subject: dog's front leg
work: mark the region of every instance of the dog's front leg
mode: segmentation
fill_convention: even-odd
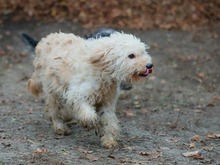
[[[116,116],[115,111],[115,106],[103,106],[100,110],[100,114],[101,126],[99,134],[101,137],[101,141],[103,146],[109,148],[110,148],[114,147],[118,145],[117,140],[119,135],[120,129],[118,124],[119,122]]]
[[[75,116],[79,122],[82,127],[89,129],[97,128],[100,124],[99,125],[100,121],[99,116],[97,114],[94,106],[91,105],[85,101],[77,104],[76,105],[74,109],[76,110],[75,115]]]

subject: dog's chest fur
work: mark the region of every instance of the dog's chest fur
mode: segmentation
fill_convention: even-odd
[[[96,98],[96,103],[105,103],[107,102],[113,97],[119,93],[118,90],[119,89],[118,84],[118,83],[114,81],[110,83],[101,83],[99,90],[97,91]]]
[[[119,92],[119,84],[118,82],[113,80],[108,82],[104,80],[98,79],[97,78],[97,77],[88,76],[88,77],[83,78],[80,80],[74,79],[74,81],[72,85],[70,83],[69,90],[68,92],[67,90],[67,98],[71,99],[71,97],[77,98],[83,100],[89,101],[91,105],[100,105],[108,102],[110,99],[115,98],[116,94],[117,96]],[[75,82],[78,81],[80,82]],[[77,86],[75,85],[78,84]]]

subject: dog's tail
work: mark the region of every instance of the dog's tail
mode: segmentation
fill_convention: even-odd
[[[32,93],[33,95],[38,97],[43,91],[43,88],[41,83],[37,81],[32,78],[33,79],[29,79],[28,82],[27,87],[28,91]]]
[[[35,96],[38,97],[42,92],[43,94],[43,88],[41,80],[40,82],[40,77],[39,73],[40,73],[38,69],[36,69],[33,74],[31,78],[28,80],[27,85],[27,90]]]
[[[38,41],[34,39],[30,36],[25,33],[22,33],[23,42],[30,47],[32,51],[34,51],[36,46],[37,46],[37,45],[39,41]]]

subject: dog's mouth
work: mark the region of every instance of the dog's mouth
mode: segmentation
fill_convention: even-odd
[[[145,77],[152,73],[152,69],[146,69],[145,71],[139,74],[139,76],[141,76]]]

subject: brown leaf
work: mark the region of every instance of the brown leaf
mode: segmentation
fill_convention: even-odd
[[[197,77],[203,80],[206,79],[206,74],[203,72],[199,72],[201,73],[197,73]]]
[[[199,141],[201,139],[199,135],[194,135],[191,139],[191,141]]]
[[[14,49],[13,46],[9,45],[6,45],[6,49],[9,51],[12,51]]]
[[[220,98],[216,97],[215,97],[211,99],[211,102],[215,102],[220,101]]]
[[[217,133],[211,133],[207,135],[206,138],[213,139],[215,139],[220,138],[220,133],[216,134]]]
[[[18,21],[19,20],[31,20],[32,18],[36,20],[79,20],[84,26],[89,21],[91,21],[91,27],[97,26],[101,27],[110,24],[112,26],[125,27],[139,29],[149,29],[155,28],[170,29],[174,28],[186,30],[193,30],[195,27],[219,25],[219,21],[212,21],[214,20],[218,20],[219,14],[219,6],[217,0],[204,3],[201,1],[181,1],[177,3],[169,1],[162,2],[153,0],[141,1],[135,1],[135,4],[131,1],[93,1],[87,4],[85,0],[75,1],[72,4],[72,1],[55,1],[49,0],[43,1],[39,4],[38,2],[28,0],[26,3],[19,3],[22,1],[14,1],[2,0],[3,4],[4,4],[0,11],[0,17],[13,15],[12,20]],[[212,34],[213,38],[219,38],[218,33],[216,32]],[[5,19],[1,19],[0,23],[6,23]],[[81,11],[86,13],[82,15],[78,18]],[[83,21],[85,17],[87,21]]]
[[[83,22],[87,22],[88,18],[86,13],[82,11],[79,13],[79,19]]]
[[[93,151],[85,149],[81,148],[83,147],[78,147],[77,150],[82,153],[89,154],[93,153]]]
[[[199,113],[203,112],[201,111],[203,110],[197,109],[195,110],[194,111],[194,112]]]
[[[0,50],[0,56],[2,56],[6,54],[6,52],[1,49]]]
[[[210,101],[210,103],[205,106],[211,107],[215,107],[215,104],[218,102],[220,102],[220,98],[218,97],[213,97]]]
[[[122,10],[121,10],[117,8],[113,8],[111,12],[111,17],[115,18],[121,16],[122,14]]]
[[[196,147],[195,143],[190,143],[189,148],[195,148]]]
[[[170,142],[176,143],[180,141],[180,139],[178,138],[172,138],[171,137]]]
[[[132,110],[128,109],[129,110],[124,110],[123,112],[125,117],[131,117],[135,116],[135,115]]]
[[[89,161],[94,162],[92,161],[97,161],[99,158],[93,154],[86,154],[86,156],[85,156]]]
[[[209,107],[214,107],[216,106],[212,103],[210,103],[205,106]]]
[[[192,151],[194,152],[188,152],[181,154],[185,157],[191,157],[195,159],[204,159],[202,156],[201,152],[197,151]]]
[[[158,48],[158,44],[155,42],[154,42],[150,44],[150,48]]]
[[[161,156],[161,153],[156,151],[157,152],[146,152],[140,151],[142,152],[137,153],[143,156],[149,156],[153,158],[157,158]]]
[[[109,154],[108,157],[108,158],[115,159],[115,156],[113,154]]]
[[[212,151],[214,147],[213,147],[206,146],[202,148],[207,151]]]
[[[123,158],[125,159],[121,159],[119,162],[124,164],[125,163],[129,163],[130,162],[129,158]]]
[[[48,151],[48,149],[44,148],[37,148],[33,153],[37,154],[41,154],[49,152]]]

